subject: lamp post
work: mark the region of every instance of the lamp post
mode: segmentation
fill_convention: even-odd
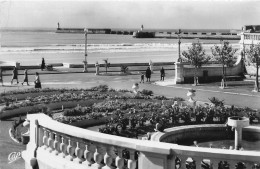
[[[88,29],[86,28],[84,29],[85,39],[85,55],[84,53],[85,57],[85,60],[83,61],[84,65],[84,69],[83,72],[87,72],[87,37]]]
[[[180,51],[181,40],[179,39],[181,39],[180,35],[181,33],[181,29],[179,29],[178,34],[178,60],[176,61],[181,62],[182,62]]]
[[[242,56],[244,62],[245,60],[245,45],[244,41],[245,37],[244,31],[242,32],[243,38],[243,55]]]

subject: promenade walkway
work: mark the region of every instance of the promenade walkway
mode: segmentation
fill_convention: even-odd
[[[256,93],[252,92],[254,81],[238,81],[240,82],[232,81],[228,83],[228,88],[223,90],[219,88],[220,83],[214,83],[202,84],[195,87],[190,84],[183,84],[173,85],[174,71],[167,71],[165,81],[160,81],[159,73],[157,70],[152,76],[150,84],[146,82],[141,84],[140,85],[140,90],[145,89],[152,90],[155,94],[160,95],[164,95],[168,97],[178,97],[187,98],[186,94],[189,88],[192,88],[197,90],[195,99],[200,101],[209,102],[208,98],[212,97],[216,97],[225,101],[225,104],[238,106],[243,107],[250,107],[256,109],[260,109],[260,93]],[[110,75],[103,75],[97,76],[93,73],[81,73],[73,72],[73,74],[66,72],[62,71],[57,74],[49,74],[45,71],[38,71],[45,74],[40,74],[43,89],[47,87],[54,88],[88,88],[102,84],[106,84],[110,86],[109,87],[117,89],[127,89],[131,90],[133,83],[140,81],[140,76],[136,71],[134,75],[126,75],[128,76],[112,73],[107,73]],[[34,76],[30,74],[29,79],[31,86],[21,85],[22,84],[14,85],[10,85],[11,76],[4,76],[4,81],[5,86],[1,87],[0,85],[0,92],[11,90],[20,90],[33,87]],[[23,76],[20,76],[20,84],[22,81]]]
[[[219,89],[219,83],[215,83],[205,84],[195,87],[189,84],[177,85],[173,85],[174,71],[167,71],[165,81],[160,81],[159,72],[152,74],[151,82],[140,83],[140,90],[144,89],[151,90],[157,95],[163,95],[169,97],[181,97],[185,99],[188,99],[186,95],[189,88],[196,89],[196,95],[195,99],[200,101],[209,102],[208,98],[212,97],[216,97],[225,101],[225,104],[243,107],[248,107],[256,109],[260,109],[260,94],[251,92],[254,82],[252,81],[234,82],[230,82],[230,87],[227,89]],[[53,88],[88,88],[103,84],[107,84],[109,87],[117,89],[126,89],[131,90],[133,83],[140,82],[140,75],[136,73],[133,75],[122,76],[124,75],[115,74],[95,76],[94,73],[81,73],[73,72],[73,74],[69,72],[58,72],[50,74],[48,72],[44,72],[44,74],[40,74],[40,78],[42,82],[42,87],[44,88],[48,87]],[[8,131],[11,125],[11,121],[0,121],[0,169],[24,169],[24,164],[22,158],[12,163],[8,164],[8,155],[12,152],[18,152],[25,149],[25,145],[19,145],[12,140],[9,136]],[[33,83],[34,80],[34,75],[29,75],[30,86],[25,85],[21,85],[23,76],[19,76],[21,82],[17,85],[10,85],[11,76],[4,76],[4,86],[0,86],[0,92],[12,90],[21,90],[35,87]],[[41,73],[41,70],[36,70]]]

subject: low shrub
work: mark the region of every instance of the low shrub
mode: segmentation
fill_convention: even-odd
[[[175,97],[170,100],[177,101],[184,101],[186,100],[180,97]]]
[[[161,100],[169,100],[167,97],[163,96],[155,96],[154,99]]]
[[[84,115],[91,112],[92,111],[90,107],[85,107],[77,106],[76,108],[72,109],[68,109],[64,110],[62,114],[64,115],[62,116],[79,116]]]
[[[93,90],[103,92],[107,92],[109,89],[108,85],[101,85],[93,87],[90,89]]]
[[[224,100],[219,100],[218,98],[214,97],[210,98],[208,98],[212,104],[214,104],[216,106],[224,106]]]
[[[144,89],[141,91],[141,94],[148,96],[152,96],[153,95],[153,91]]]

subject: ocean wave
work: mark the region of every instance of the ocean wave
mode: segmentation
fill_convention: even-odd
[[[103,53],[124,52],[133,52],[152,51],[166,51],[173,50],[177,49],[178,45],[177,43],[137,43],[133,44],[129,43],[121,43],[119,44],[87,44],[87,51],[90,53],[100,52]],[[85,48],[85,44],[53,44],[48,46],[34,47],[2,47],[1,49],[1,53],[71,53],[84,52]],[[182,43],[181,46],[185,48],[186,48],[192,44],[190,43]],[[208,48],[214,45],[212,44],[203,44],[204,48]],[[237,48],[237,45],[233,46]]]

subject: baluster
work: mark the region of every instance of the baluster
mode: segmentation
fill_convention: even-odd
[[[107,145],[106,148],[106,153],[104,157],[104,162],[106,165],[106,166],[102,168],[104,169],[113,169],[115,168],[111,166],[111,165],[113,161],[113,154],[112,156],[113,152],[112,152],[114,147],[109,145]]]
[[[194,157],[192,158],[194,162],[195,159],[195,161],[196,169],[202,169],[201,164],[201,163],[203,159],[198,157]]]
[[[83,155],[83,151],[79,146],[79,142],[76,142],[77,147],[76,147],[75,151],[76,159],[73,160],[77,163],[82,163],[83,159],[82,157]]]
[[[60,146],[60,152],[59,156],[62,156],[60,157],[65,158],[66,154],[67,154],[66,151],[66,144],[64,142],[64,138],[65,137],[61,136],[61,142],[59,148]]]
[[[67,159],[71,161],[73,161],[74,156],[73,158],[74,152],[75,152],[73,147],[72,147],[70,138],[68,138],[68,143],[67,150],[68,156],[66,156],[66,160]]]
[[[48,146],[47,147],[47,143],[48,137],[46,128],[43,128],[44,134],[43,139],[42,140],[43,144],[41,148],[44,150],[46,150]]]
[[[55,134],[55,139],[53,143],[53,145],[54,151],[52,153],[56,155],[60,154],[59,153],[58,149],[59,151],[59,145],[58,136],[56,132]]]
[[[128,161],[127,167],[129,168],[127,169],[135,169],[136,167],[135,152],[135,150],[129,150],[129,153],[130,157]]]
[[[219,165],[218,167],[219,164],[219,161],[210,159],[212,166],[213,169],[218,169]]]
[[[52,138],[53,134],[50,130],[49,132],[49,137],[47,141],[48,145],[47,151],[51,153],[53,150],[53,146],[52,148],[53,144],[53,139]]]
[[[254,163],[252,162],[245,162],[246,169],[252,169],[254,167]]]
[[[183,156],[181,157],[179,157],[181,161],[180,164],[180,169],[186,169],[186,163],[187,157]]]
[[[117,169],[123,169],[124,164],[123,153],[123,148],[119,147],[117,149],[118,153],[118,157],[117,155],[115,162]]]
[[[84,143],[86,144],[86,148],[84,152],[84,158],[87,160],[82,163],[83,164],[89,166],[91,166],[93,164],[92,160],[95,150],[95,146],[89,142]]]
[[[252,163],[252,168],[252,169],[258,169],[260,165],[259,163]],[[251,168],[247,168],[247,169],[251,169]],[[250,166],[249,165],[249,167],[250,167]]]
[[[92,168],[99,168],[99,169],[103,167],[104,165],[101,163],[103,159],[104,155],[104,153],[103,146],[99,144],[97,144],[95,153],[94,154],[94,159],[95,163],[91,165],[94,167]]]
[[[236,169],[236,166],[237,162],[235,161],[228,161],[229,167],[229,169]]]

